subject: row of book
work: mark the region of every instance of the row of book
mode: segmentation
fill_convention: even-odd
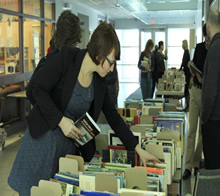
[[[159,175],[161,174],[161,171],[157,171],[149,168],[148,167],[144,168],[137,167],[137,168],[132,167],[131,164],[126,164],[108,163],[100,164],[84,163],[82,157],[69,155],[66,157],[60,159],[59,172],[52,178],[48,181],[40,181],[38,187],[34,186],[31,190],[31,196],[53,195],[62,196],[85,195],[107,195],[111,196],[126,195],[131,192],[132,194],[139,193],[148,196],[161,196],[166,194],[163,192],[159,192],[161,189],[161,184]],[[78,171],[72,169],[74,166]]]

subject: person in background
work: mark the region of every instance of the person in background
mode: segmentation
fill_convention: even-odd
[[[154,94],[156,83],[157,85],[157,79],[158,81],[157,76],[157,66],[156,61],[158,50],[159,49],[157,44],[156,46],[155,44],[155,50],[153,52],[153,60],[154,64],[153,62],[154,66],[153,64],[154,69],[152,71],[152,99]]]
[[[163,55],[164,46],[164,42],[163,41],[159,41],[158,46],[159,44],[159,48],[156,59],[157,71],[157,82],[158,84],[158,79],[163,77],[161,76],[164,74],[165,68],[165,64],[164,60],[167,60],[168,58],[167,54],[167,50],[166,49]]]
[[[114,72],[109,72],[106,76],[106,81],[109,93],[110,94],[115,105],[117,108],[118,103],[117,98],[118,100],[119,87],[119,83],[118,74],[116,66],[116,65],[115,63],[115,67],[113,71]]]
[[[220,12],[216,9],[213,8],[209,10],[206,25],[207,34],[211,42],[206,58],[204,69],[203,85],[202,90],[202,118],[201,116],[202,124],[202,131],[203,147],[205,162],[205,169],[220,169],[220,140],[219,142],[220,134],[220,75],[220,57],[219,53],[220,49]]]
[[[119,43],[118,38],[112,26],[104,22],[99,25],[93,33],[86,49],[82,50],[78,48],[74,48],[65,46],[48,60],[46,65],[41,68],[34,77],[32,77],[26,91],[30,91],[27,95],[32,94],[33,100],[33,107],[28,117],[28,127],[14,162],[8,181],[9,185],[22,196],[30,195],[30,190],[33,185],[37,186],[40,179],[48,180],[55,175],[58,169],[59,158],[69,154],[75,155],[78,154],[82,156],[87,163],[91,160],[95,152],[96,148],[94,138],[83,146],[79,147],[75,144],[74,139],[78,138],[83,133],[73,123],[87,111],[96,122],[102,109],[108,123],[121,140],[127,150],[135,150],[138,154],[145,167],[147,161],[159,162],[158,159],[140,147],[137,140],[117,111],[108,91],[105,81],[105,76],[114,69],[116,59],[119,53]]]
[[[149,39],[146,44],[145,49],[142,53],[141,51],[140,59],[139,57],[138,67],[141,71],[141,78],[140,83],[142,94],[143,100],[147,99],[148,98],[152,98],[152,70],[154,69],[153,66],[153,57],[152,50],[154,46],[153,40],[151,39]]]
[[[185,170],[183,176],[184,180],[188,179],[191,175],[192,168],[194,168],[194,175],[196,176],[198,172],[202,155],[202,144],[201,123],[200,117],[201,115],[201,108],[202,88],[202,84],[200,81],[199,75],[194,75],[193,78],[193,83],[190,92],[189,116],[189,126],[187,140],[186,156],[185,163]],[[193,60],[188,63],[189,65],[193,62],[198,69],[203,73],[205,61],[208,49],[210,42],[206,32],[206,25],[204,25],[202,30],[205,41],[197,44],[195,50]],[[197,145],[195,148],[196,138],[196,134],[198,130],[198,136]]]
[[[59,50],[60,49],[64,46],[68,46],[75,47],[79,42],[80,44],[81,36],[81,30],[79,18],[70,11],[66,10],[67,11],[63,11],[59,17],[56,24],[56,28],[50,41],[50,46],[47,51],[47,54],[49,54],[53,51],[57,49]],[[71,32],[72,32],[72,34],[68,33]]]
[[[182,43],[182,47],[184,51],[183,57],[182,59],[182,63],[179,70],[183,70],[185,75],[185,87],[184,94],[186,102],[185,101],[186,105],[185,103],[186,107],[185,105],[185,111],[187,111],[189,106],[189,89],[191,74],[189,70],[188,63],[190,60],[190,56],[188,47],[188,43],[187,40],[183,40]]]

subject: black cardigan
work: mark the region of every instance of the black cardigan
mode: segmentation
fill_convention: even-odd
[[[63,116],[63,114],[66,108],[77,80],[83,59],[87,51],[68,47],[64,47],[62,50],[49,59],[45,65],[33,76],[27,88],[27,96],[32,95],[34,98],[35,103],[29,114],[28,123],[30,133],[33,138],[37,138],[46,132],[51,129],[55,129],[58,125]],[[119,137],[128,150],[134,150],[137,144],[137,141],[133,134],[120,116],[116,109],[108,92],[105,80],[105,78],[100,77],[95,71],[94,76],[94,100],[90,109],[89,113],[96,122],[102,109],[108,122],[111,127]],[[95,151],[94,139],[83,147],[85,151],[87,158],[84,157],[85,161],[91,159]]]

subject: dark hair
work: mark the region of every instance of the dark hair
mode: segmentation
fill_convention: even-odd
[[[160,47],[164,45],[163,41],[159,41],[158,46],[159,44],[159,49],[162,48]]]
[[[120,46],[118,38],[116,33],[112,25],[105,22],[102,23],[98,25],[98,26],[93,33],[89,42],[87,46],[88,52],[92,60],[96,65],[100,64],[100,61],[104,59],[111,53],[114,48],[115,50],[115,58],[116,60],[120,59]],[[97,56],[97,60],[96,58]]]
[[[206,36],[207,36],[206,28],[206,24],[204,24],[202,30],[204,38]]]
[[[64,46],[75,46],[80,42],[81,36],[81,29],[80,25],[79,18],[70,11],[66,10],[68,11],[63,11],[59,17],[56,25],[56,29],[53,35],[51,43],[51,50],[57,49],[59,48],[60,49]]]
[[[144,55],[146,56],[151,52],[148,50],[150,46],[151,47],[153,48],[154,44],[152,39],[149,39],[146,44],[145,46]]]

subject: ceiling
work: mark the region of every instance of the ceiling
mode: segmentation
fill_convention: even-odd
[[[196,14],[198,7],[198,2],[203,0],[81,0],[76,2],[82,5],[94,9],[104,14],[109,16],[107,17],[114,20],[119,19],[125,19],[136,18],[147,24],[185,24],[194,23]],[[71,2],[71,0],[68,1]]]

